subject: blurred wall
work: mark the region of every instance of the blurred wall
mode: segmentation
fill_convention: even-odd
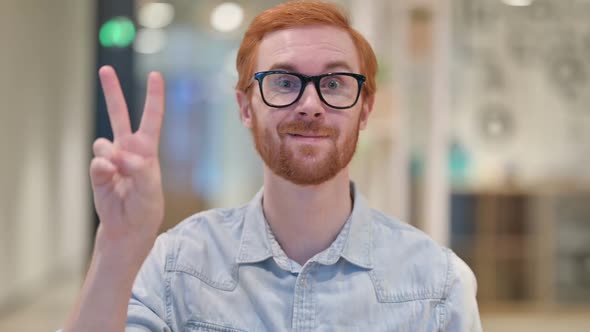
[[[20,300],[30,298],[36,292],[57,279],[82,272],[89,248],[91,217],[89,187],[87,172],[91,140],[93,110],[92,93],[93,89],[94,47],[92,36],[95,24],[92,14],[94,2],[89,0],[2,0],[0,7],[0,196],[0,311],[10,309]]]

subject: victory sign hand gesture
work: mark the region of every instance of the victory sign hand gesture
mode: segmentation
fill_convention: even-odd
[[[97,139],[93,145],[94,157],[90,166],[90,173],[96,210],[101,221],[97,235],[97,247],[104,241],[109,245],[126,243],[125,248],[136,248],[139,256],[147,255],[163,219],[164,213],[164,204],[160,166],[158,158],[159,141],[165,106],[165,90],[163,77],[157,72],[149,73],[145,106],[139,129],[133,133],[131,129],[128,109],[116,73],[112,67],[104,66],[99,71],[100,80],[103,89],[114,138],[112,142],[104,138]]]

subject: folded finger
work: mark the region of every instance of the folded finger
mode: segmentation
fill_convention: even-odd
[[[94,188],[98,186],[104,185],[110,182],[115,174],[117,173],[117,168],[110,160],[100,157],[95,157],[91,162],[90,166],[90,170],[91,182]]]
[[[112,155],[113,155],[114,145],[113,143],[105,138],[98,138],[93,144],[93,151],[95,156],[97,157],[101,157],[107,159],[111,159]]]

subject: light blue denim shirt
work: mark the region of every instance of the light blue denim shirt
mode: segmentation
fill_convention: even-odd
[[[127,331],[412,331],[482,331],[476,300],[476,280],[469,267],[451,251],[436,244],[422,232],[406,224],[398,222],[368,207],[367,201],[350,185],[354,201],[352,214],[331,246],[313,257],[303,266],[288,258],[272,234],[263,214],[261,190],[249,204],[239,208],[210,210],[194,215],[159,237],[135,281],[128,309]]]

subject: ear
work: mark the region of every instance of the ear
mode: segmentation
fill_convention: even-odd
[[[373,109],[375,99],[375,95],[371,96],[363,99],[360,117],[360,124],[359,126],[360,130],[364,130],[366,128],[368,121],[369,116]]]
[[[237,102],[239,107],[240,115],[241,120],[244,126],[248,128],[252,128],[252,124],[253,118],[251,113],[250,102],[249,97],[247,93],[243,91],[236,90],[236,94]]]

